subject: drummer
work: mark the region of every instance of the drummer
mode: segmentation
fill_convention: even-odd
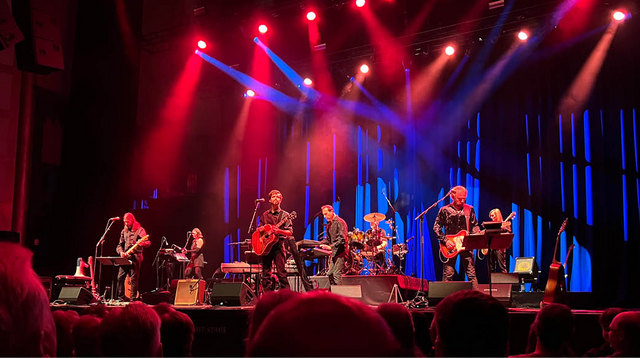
[[[385,256],[385,249],[388,243],[388,238],[387,234],[383,229],[379,227],[379,223],[382,219],[375,217],[371,222],[371,228],[366,232],[367,242],[367,250],[373,252],[374,260],[377,266],[386,269],[387,267]],[[365,216],[365,220],[367,219]]]

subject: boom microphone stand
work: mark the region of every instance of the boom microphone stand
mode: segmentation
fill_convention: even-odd
[[[97,263],[98,251],[98,247],[102,248],[101,249],[100,252],[102,256],[102,254],[103,250],[102,250],[106,235],[115,221],[120,219],[118,218],[110,218],[107,224],[104,232],[100,239],[96,245],[96,247],[94,257],[93,273],[92,274],[94,278],[94,282],[95,280],[95,275],[96,267],[95,263]],[[101,284],[101,279],[102,263],[100,263],[100,269],[99,271],[100,275],[98,279],[98,293],[100,292]]]

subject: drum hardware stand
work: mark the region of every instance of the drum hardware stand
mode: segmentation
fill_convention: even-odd
[[[449,192],[417,216],[414,220],[419,220],[419,224],[418,228],[420,235],[420,241],[421,263],[420,290],[417,292],[412,304],[417,308],[419,308],[428,306],[428,302],[426,299],[424,289],[424,220],[426,215],[431,209],[435,207],[446,198],[451,194],[451,189]],[[422,305],[426,303],[426,306]]]
[[[404,301],[402,296],[400,292],[398,284],[394,284],[389,297],[388,299],[388,303],[394,302],[395,303],[403,303]]]

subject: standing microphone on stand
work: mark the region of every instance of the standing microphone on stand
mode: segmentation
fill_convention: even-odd
[[[110,221],[117,221],[121,219],[118,215],[117,217],[113,217],[108,220]]]
[[[257,198],[259,199],[255,199],[255,201],[256,203],[260,202],[264,202],[266,200],[263,198]]]

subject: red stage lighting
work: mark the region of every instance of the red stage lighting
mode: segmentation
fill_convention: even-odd
[[[197,42],[197,46],[201,49],[205,49],[207,46],[206,42],[202,40],[200,40]]]
[[[309,78],[305,78],[303,81],[303,83],[307,86],[311,86],[312,84],[312,80]]]
[[[246,91],[244,95],[246,97],[253,97],[255,96],[255,92],[252,90],[250,89]]]
[[[262,25],[259,25],[258,29],[260,33],[264,34],[268,31],[268,27],[264,24],[260,24]]]
[[[316,13],[312,11],[309,11],[306,16],[306,18],[310,21],[312,21],[316,19]]]
[[[365,4],[366,3],[365,0],[356,0],[355,4],[356,4],[357,7],[363,7]]]
[[[445,54],[449,56],[452,56],[454,54],[455,50],[453,46],[447,46],[445,49]]]
[[[523,31],[520,31],[518,34],[518,38],[522,41],[526,41],[528,39],[528,35],[527,32]]]
[[[614,20],[619,21],[621,21],[625,19],[626,18],[626,14],[624,12],[620,11],[615,11],[612,15]]]
[[[360,66],[360,71],[365,74],[369,72],[369,66],[365,64],[364,64]]]

